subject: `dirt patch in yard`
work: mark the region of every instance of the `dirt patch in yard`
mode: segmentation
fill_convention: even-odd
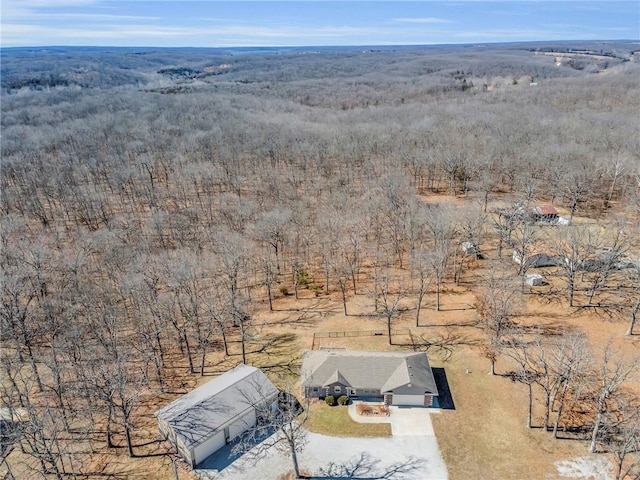
[[[356,411],[358,415],[372,417],[385,416],[389,416],[389,407],[386,405],[375,405],[363,403],[356,404]]]

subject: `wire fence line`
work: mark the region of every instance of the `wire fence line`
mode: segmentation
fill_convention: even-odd
[[[312,342],[312,350],[316,349],[317,342],[323,339],[346,338],[381,336],[387,336],[387,331],[383,329],[377,330],[358,330],[342,331],[320,332],[314,332]],[[405,335],[412,336],[411,330],[407,329],[395,329],[391,331],[392,336]]]

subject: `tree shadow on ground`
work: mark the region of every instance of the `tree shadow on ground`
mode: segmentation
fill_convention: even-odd
[[[341,311],[341,309],[334,306],[326,301],[326,299],[308,298],[300,298],[295,302],[310,302],[309,304],[303,305],[297,304],[296,306],[282,307],[278,308],[278,306],[274,305],[272,312],[286,312],[294,314],[298,313],[309,314],[314,314],[321,316],[327,312],[334,313]],[[274,324],[285,323],[290,323],[291,321],[297,321],[301,320],[303,318],[298,317],[294,320],[293,317],[289,317],[272,323]]]
[[[242,442],[249,445],[241,450],[249,449],[253,446],[257,446],[269,437],[275,433],[275,429],[266,429],[259,436],[248,438],[242,436],[219,449],[196,466],[196,470],[200,470],[203,478],[210,478],[206,475],[217,472],[220,472],[232,466],[235,461],[244,456],[246,451],[234,450],[235,446]],[[256,464],[264,457],[259,455],[246,456],[246,458],[252,460],[252,464]]]
[[[151,446],[160,446],[163,442],[165,440],[159,439],[154,439],[146,442],[133,445],[134,448],[148,447]],[[142,455],[140,456],[144,456],[146,455]]]
[[[470,321],[463,322],[443,323],[422,323],[416,326],[420,328],[427,327],[465,327],[482,328],[477,320],[472,320]],[[428,320],[424,321],[428,322]]]
[[[319,310],[305,309],[274,309],[273,312],[277,312],[279,314],[283,314],[279,320],[271,320],[266,323],[272,326],[283,326],[287,325],[304,326],[311,326],[315,324],[318,319],[328,315],[338,313],[337,309],[332,310],[328,309]]]
[[[135,477],[132,472],[107,473],[101,472],[89,472],[87,473],[78,473],[77,476],[80,477],[89,478],[94,477],[98,478],[102,480],[106,479],[121,480],[127,480]],[[68,476],[74,474],[63,474],[63,476]],[[7,478],[12,478],[11,476]]]
[[[277,356],[290,351],[294,342],[296,341],[296,335],[292,333],[284,333],[280,334],[264,335],[260,342],[252,342],[253,349],[247,353],[252,354],[263,354],[269,356]]]
[[[438,311],[442,312],[457,311],[461,311],[474,310],[476,307],[472,305],[468,304],[459,304],[457,305],[453,304],[453,305],[446,307],[441,307]]]
[[[259,353],[263,354],[260,358],[253,362],[254,366],[258,367],[263,371],[281,376],[282,375],[297,375],[300,367],[300,363],[293,360],[290,353],[296,351],[295,344],[297,339],[296,335],[289,333],[283,334],[276,334],[266,337],[258,349],[250,352],[252,354]]]
[[[350,479],[371,480],[387,479],[390,480],[400,480],[407,478],[415,477],[415,472],[423,468],[427,464],[424,459],[409,457],[405,459],[386,466],[380,466],[380,460],[373,458],[368,452],[363,452],[347,462],[341,463],[330,462],[326,467],[320,467],[318,474],[306,478],[314,480],[346,480]]]
[[[437,401],[437,407],[441,409],[450,410],[455,410],[455,405],[448,382],[446,373],[444,368],[432,368],[433,373],[439,396],[433,401]]]
[[[548,336],[560,336],[564,335],[569,331],[575,329],[572,326],[560,323],[553,323],[545,324],[540,323],[533,325],[518,325],[517,328],[518,333],[524,334]]]
[[[126,466],[121,464],[113,465],[108,462],[103,464],[101,469],[97,469],[93,471],[86,471],[81,467],[79,473],[72,475],[74,478],[79,477],[88,479],[93,477],[101,479],[124,480],[131,479],[135,479],[137,475],[131,466]],[[67,477],[71,474],[63,474],[63,476]],[[7,478],[13,478],[12,476]]]
[[[445,332],[432,335],[428,337],[424,335],[411,334],[411,344],[404,344],[404,346],[410,347],[415,351],[423,351],[431,354],[435,352],[443,357],[445,360],[451,357],[456,347],[462,345],[473,346],[478,344],[478,340],[459,333],[447,327]],[[401,342],[397,344],[403,345]]]

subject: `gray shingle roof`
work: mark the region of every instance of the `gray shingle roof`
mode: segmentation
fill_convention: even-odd
[[[321,388],[337,382],[358,389],[374,389],[379,390],[383,393],[392,391],[400,387],[411,384],[414,389],[422,389],[426,393],[437,394],[437,388],[428,359],[425,353],[386,352],[364,351],[340,351],[315,350],[305,352],[303,359],[301,378],[302,386],[317,387]]]
[[[209,438],[232,421],[245,415],[248,411],[278,392],[277,388],[270,381],[258,368],[246,365],[240,365],[190,392],[159,410],[154,414],[159,418],[167,422],[181,439],[187,448],[195,446]]]

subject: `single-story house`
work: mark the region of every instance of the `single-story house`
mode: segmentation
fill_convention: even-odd
[[[160,432],[172,444],[183,459],[193,468],[215,452],[238,437],[247,430],[255,425],[262,411],[266,409],[273,411],[277,408],[278,390],[259,368],[246,365],[240,365],[217,377],[174,401],[156,412]]]
[[[558,222],[559,214],[555,207],[548,205],[542,206],[536,206],[530,207],[529,212],[529,216],[533,222],[550,223],[554,224]]]
[[[543,253],[537,253],[529,256],[525,261],[525,269],[534,268],[539,268],[557,266],[562,264],[561,259],[547,255]],[[512,257],[514,262],[518,264],[522,264],[522,254],[518,250],[514,250]]]
[[[434,398],[438,396],[436,382],[426,354],[420,353],[336,350],[315,350],[304,352],[301,373],[301,385],[305,398],[323,398],[329,395],[379,399],[390,405],[432,406]]]

